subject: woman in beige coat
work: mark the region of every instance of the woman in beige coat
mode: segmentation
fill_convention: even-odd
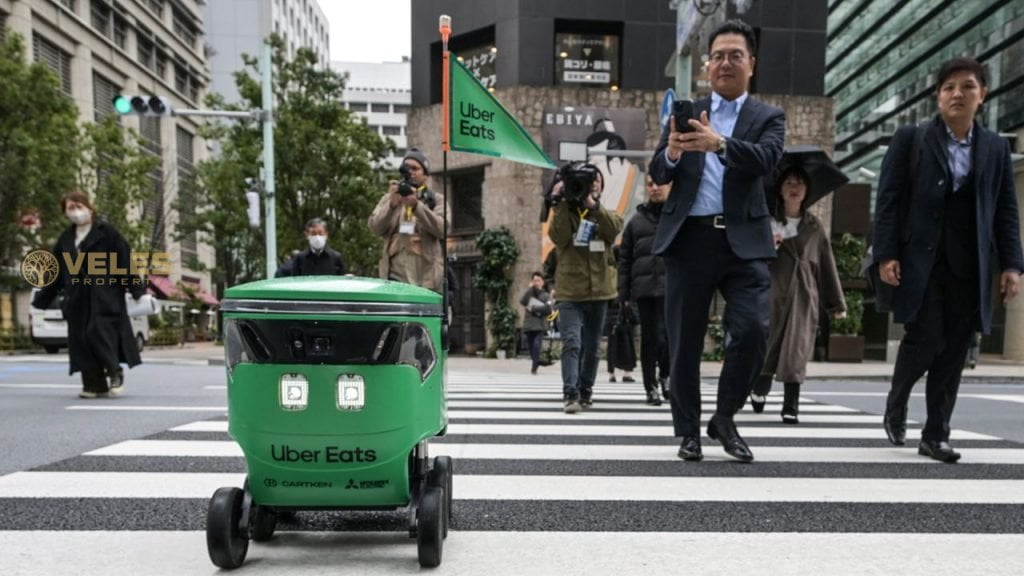
[[[818,326],[819,304],[822,300],[827,311],[838,318],[845,316],[846,306],[828,236],[818,218],[807,212],[807,192],[810,182],[808,175],[798,166],[785,171],[777,182],[778,197],[772,226],[779,257],[771,264],[772,286],[768,351],[762,373],[751,394],[751,402],[755,412],[762,413],[773,378],[785,383],[782,422],[789,424],[798,424],[799,391],[806,374],[806,366],[812,354]]]

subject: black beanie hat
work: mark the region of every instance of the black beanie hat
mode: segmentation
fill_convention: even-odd
[[[402,161],[412,159],[418,162],[422,167],[426,175],[430,175],[430,165],[428,160],[424,154],[416,147],[409,148]]]

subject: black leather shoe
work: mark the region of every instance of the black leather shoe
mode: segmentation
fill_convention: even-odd
[[[961,454],[952,449],[951,445],[945,441],[936,442],[932,441],[922,440],[919,445],[918,452],[919,454],[947,463],[955,463],[960,459]]]
[[[710,438],[721,442],[727,454],[745,463],[753,462],[754,457],[747,444],[740,436],[733,421],[722,422],[714,415],[708,423],[707,433]]]
[[[906,426],[905,422],[896,422],[887,413],[883,418],[883,425],[889,441],[893,444],[899,446],[905,445],[906,433]]]
[[[647,391],[646,396],[647,394],[646,404],[653,406],[661,406],[662,402],[659,394],[656,389],[652,389]]]
[[[678,452],[678,457],[686,461],[701,461],[703,458],[702,450],[699,437],[695,436],[686,436],[683,439]]]

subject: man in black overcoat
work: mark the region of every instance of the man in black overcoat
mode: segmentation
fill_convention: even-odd
[[[991,326],[991,295],[993,271],[999,272],[999,289],[1005,303],[1019,293],[1024,260],[1010,149],[1006,141],[977,122],[976,115],[987,94],[985,69],[973,59],[959,57],[943,64],[938,73],[937,96],[939,114],[926,125],[899,128],[892,140],[882,164],[875,213],[873,255],[881,281],[893,286],[891,306],[895,321],[906,325],[897,358],[883,422],[889,441],[903,446],[906,436],[907,406],[912,387],[927,372],[927,420],[921,435],[918,453],[945,462],[956,462],[961,456],[950,445],[950,423],[970,338],[977,329],[989,334]]]

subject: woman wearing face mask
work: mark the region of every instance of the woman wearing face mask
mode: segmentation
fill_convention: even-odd
[[[276,271],[275,277],[323,275],[346,275],[346,268],[341,254],[327,246],[327,231],[326,224],[321,218],[313,218],[306,223],[305,234],[310,248],[300,252]]]
[[[68,341],[70,373],[81,372],[83,390],[78,394],[82,398],[117,396],[124,391],[123,363],[133,367],[141,363],[127,313],[125,293],[129,292],[136,300],[146,292],[142,278],[130,274],[131,252],[128,243],[114,227],[97,219],[88,197],[83,192],[73,191],[62,199],[61,208],[71,224],[61,235],[52,251],[58,261],[59,270],[56,281],[38,292],[31,305],[45,310],[62,290],[64,297],[61,308],[68,327]]]
[[[783,173],[778,181],[778,194],[772,227],[778,251],[777,259],[771,263],[770,331],[767,354],[761,375],[750,395],[753,411],[762,412],[774,378],[784,382],[784,399],[781,413],[782,423],[798,424],[799,393],[813,349],[818,325],[819,302],[823,300],[824,308],[836,318],[845,317],[846,306],[829,240],[819,219],[807,211],[806,198],[810,181],[806,172],[799,168],[791,168]]]

